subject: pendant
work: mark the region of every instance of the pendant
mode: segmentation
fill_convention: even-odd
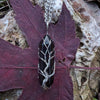
[[[45,10],[44,18],[45,18],[44,22],[46,23],[47,29],[47,33],[41,41],[40,41],[38,54],[39,56],[38,72],[39,74],[39,81],[41,85],[44,89],[46,89],[50,88],[53,83],[54,79],[55,69],[55,58],[54,60],[55,54],[55,47],[54,42],[53,42],[48,34],[48,30],[50,22],[51,22],[52,16],[52,12],[55,0],[45,0],[44,6]]]
[[[40,41],[39,46],[38,54],[39,58],[38,70],[39,76],[39,81],[41,85],[44,89],[46,89],[50,88],[53,83],[54,79],[55,69],[55,58],[54,60],[55,54],[55,47],[54,43],[51,39],[49,35],[47,35],[49,34],[45,35],[43,39]]]

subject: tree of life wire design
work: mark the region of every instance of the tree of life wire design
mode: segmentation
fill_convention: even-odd
[[[55,53],[55,47],[54,43],[51,39],[48,33],[49,24],[50,24],[52,18],[52,14],[54,3],[55,5],[55,0],[45,0],[44,6],[45,10],[45,12],[44,16],[47,29],[47,32],[43,39],[40,41],[38,54],[39,56],[39,62],[38,67],[39,79],[41,86],[45,89],[46,89],[50,88],[53,83],[55,71],[55,59],[54,61]]]

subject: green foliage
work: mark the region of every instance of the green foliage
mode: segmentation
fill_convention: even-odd
[[[93,98],[93,100],[98,100],[95,98]]]

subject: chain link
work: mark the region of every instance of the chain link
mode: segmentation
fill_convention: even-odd
[[[47,30],[52,19],[52,15],[53,7],[55,4],[55,0],[45,0],[44,3],[45,1],[44,5],[45,11],[45,16],[44,14],[45,20],[45,22],[47,26]]]

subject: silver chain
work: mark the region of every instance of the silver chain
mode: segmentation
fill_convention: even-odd
[[[47,30],[52,19],[52,15],[53,7],[55,3],[55,0],[45,0],[44,6],[45,10],[45,16],[44,14],[45,20],[45,21],[47,28]]]

